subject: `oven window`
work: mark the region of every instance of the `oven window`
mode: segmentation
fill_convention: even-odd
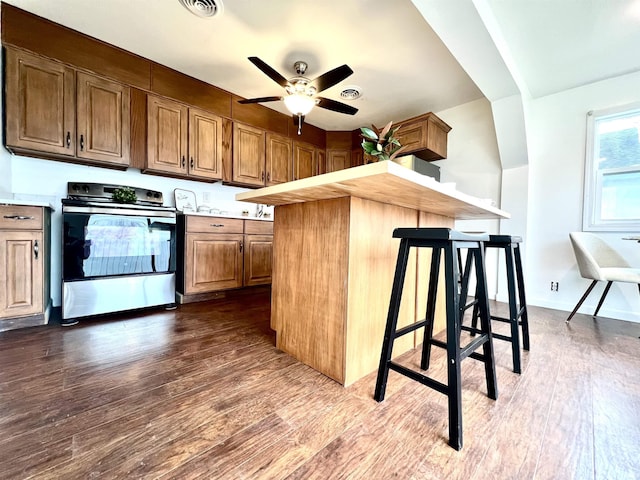
[[[135,274],[167,273],[175,271],[175,237],[176,227],[174,218],[101,214],[71,213],[63,213],[64,229],[63,273],[64,281]]]

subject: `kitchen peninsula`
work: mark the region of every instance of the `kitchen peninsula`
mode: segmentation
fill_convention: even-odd
[[[508,218],[510,214],[391,161],[383,161],[238,194],[236,200],[275,205],[271,324],[276,333],[276,347],[292,355],[301,361],[346,386],[377,369],[383,336],[399,241],[391,236],[396,227],[453,227],[455,219]],[[429,251],[420,251],[418,255],[414,252],[406,278],[398,326],[410,324],[423,315],[427,289]],[[419,333],[396,340],[394,356],[411,349],[421,342]],[[444,325],[441,318],[435,328],[440,331]]]

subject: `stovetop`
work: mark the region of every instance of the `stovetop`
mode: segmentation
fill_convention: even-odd
[[[113,199],[113,195],[116,190],[122,188],[127,188],[134,191],[136,198],[135,202],[127,203],[127,205],[159,206],[163,206],[163,196],[162,192],[143,188],[109,184],[81,182],[68,182],[68,199],[78,201],[117,204]]]

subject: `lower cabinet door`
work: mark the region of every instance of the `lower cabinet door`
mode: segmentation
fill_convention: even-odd
[[[194,294],[241,287],[243,278],[243,244],[244,236],[239,234],[224,234],[186,233],[185,294]]]
[[[0,318],[17,317],[43,313],[43,274],[44,257],[47,253],[44,248],[42,232],[24,231],[0,231]]]
[[[245,235],[244,264],[244,286],[267,284],[271,284],[272,267],[273,235]]]

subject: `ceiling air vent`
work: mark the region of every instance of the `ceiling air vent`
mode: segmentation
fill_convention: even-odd
[[[224,10],[222,0],[179,0],[180,3],[192,13],[197,16],[204,18],[211,17],[222,14]]]
[[[340,97],[344,100],[351,101],[360,98],[362,94],[361,87],[354,85],[349,85],[345,87],[340,93]]]

